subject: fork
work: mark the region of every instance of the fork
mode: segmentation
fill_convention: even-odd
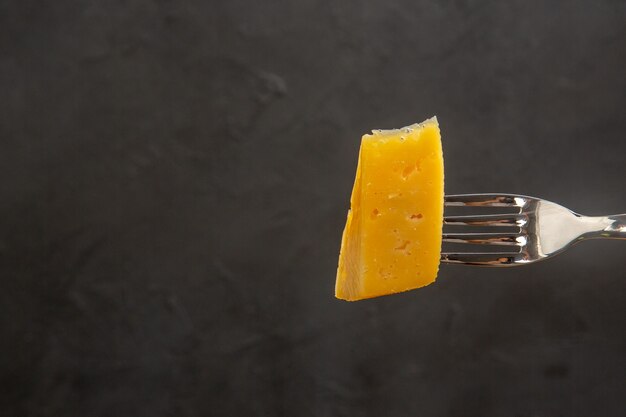
[[[626,214],[593,217],[583,216],[555,203],[534,197],[510,194],[464,194],[445,196],[444,206],[489,207],[515,208],[517,213],[452,216],[444,216],[444,225],[462,225],[470,229],[477,226],[493,229],[494,233],[443,233],[443,242],[471,244],[504,245],[516,252],[480,253],[463,252],[459,253],[442,253],[441,262],[471,265],[503,267],[524,265],[542,260],[558,254],[580,241],[595,238],[626,239]],[[518,228],[513,232],[497,232],[500,227]]]

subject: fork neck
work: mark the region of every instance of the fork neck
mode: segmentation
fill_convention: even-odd
[[[597,230],[585,234],[582,238],[599,238],[622,239],[626,239],[626,214],[615,215],[594,217],[582,217],[581,220],[585,222],[593,223],[597,224]]]

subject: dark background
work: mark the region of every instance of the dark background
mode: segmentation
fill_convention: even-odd
[[[398,127],[438,115],[443,134],[447,193],[502,191],[546,197],[587,215],[625,212],[626,4],[622,1],[557,2],[397,1],[47,1],[0,1],[0,416],[509,416],[513,417],[624,416],[626,384],[626,302],[625,243],[599,240],[578,246],[552,261],[510,270],[442,266],[437,284],[413,292],[350,304],[333,299],[338,249],[354,175],[360,136],[373,128]]]

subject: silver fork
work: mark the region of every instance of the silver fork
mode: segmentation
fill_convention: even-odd
[[[583,216],[575,213],[564,207],[549,201],[527,196],[510,194],[466,194],[445,196],[445,206],[502,207],[517,208],[517,213],[462,216],[444,216],[444,225],[465,225],[469,230],[473,226],[487,226],[494,229],[494,233],[443,233],[443,242],[476,244],[505,245],[517,251],[505,253],[473,253],[469,252],[453,253],[442,253],[441,262],[485,266],[515,266],[528,264],[554,256],[580,241],[596,238],[626,239],[626,214],[594,217]],[[517,232],[496,232],[502,226],[517,227]]]

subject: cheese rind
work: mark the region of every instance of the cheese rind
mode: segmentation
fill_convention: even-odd
[[[442,235],[444,186],[442,149],[439,127],[435,117],[424,122],[401,129],[376,131],[362,137],[356,176],[351,198],[351,205],[343,235],[336,281],[336,298],[352,301],[405,291],[428,285],[436,279],[439,265]]]

